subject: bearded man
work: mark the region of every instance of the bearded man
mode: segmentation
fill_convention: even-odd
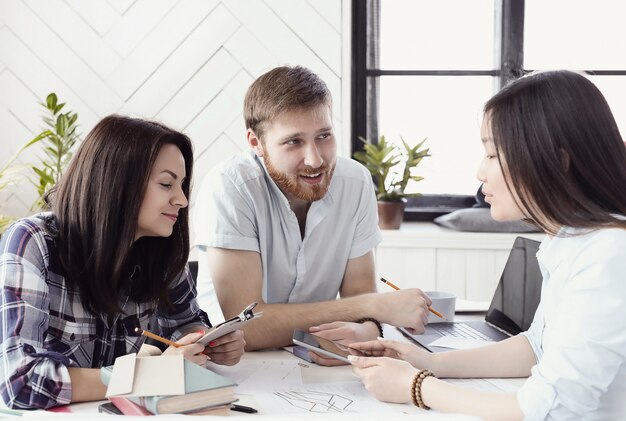
[[[380,322],[412,328],[420,333],[426,321],[430,300],[419,288],[377,294],[373,250],[381,240],[372,180],[367,170],[357,162],[336,156],[337,144],[332,121],[332,99],[326,84],[307,68],[286,66],[273,69],[255,80],[247,92],[244,103],[247,142],[251,148],[212,170],[202,183],[195,210],[196,243],[200,249],[198,290],[200,306],[209,309],[216,308],[211,301],[216,297],[225,318],[233,317],[251,302],[259,302],[258,309],[264,316],[244,329],[248,351],[290,345],[294,328],[306,329],[319,335],[345,344],[375,338],[381,335]],[[314,361],[333,365],[334,361],[312,353]]]

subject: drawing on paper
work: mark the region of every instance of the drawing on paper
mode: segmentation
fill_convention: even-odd
[[[308,390],[304,391],[274,392],[274,395],[284,400],[291,405],[306,411],[316,413],[342,413],[348,411],[350,406],[354,401],[350,398],[332,393],[322,392]]]

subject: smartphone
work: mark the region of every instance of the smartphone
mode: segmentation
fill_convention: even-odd
[[[242,328],[250,320],[241,320],[237,318],[226,321],[218,325],[211,329],[203,336],[196,342],[207,346],[210,341],[217,339],[225,335],[233,332],[238,329]]]
[[[348,357],[351,353],[348,348],[342,345],[299,329],[295,329],[293,335],[292,340],[294,344],[299,345],[322,355],[340,360],[344,362],[349,363]]]
[[[240,329],[250,321],[254,319],[262,316],[262,312],[254,313],[253,310],[257,304],[255,301],[245,308],[240,314],[213,327],[202,337],[195,342],[207,346],[210,341],[217,339],[238,329]]]

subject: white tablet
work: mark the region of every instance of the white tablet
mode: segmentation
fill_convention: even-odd
[[[307,348],[319,354],[340,360],[349,364],[347,356],[351,354],[348,348],[326,339],[303,331],[299,329],[295,329],[294,331],[292,340],[294,344]]]

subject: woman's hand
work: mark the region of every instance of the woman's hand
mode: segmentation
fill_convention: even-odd
[[[208,355],[209,359],[215,363],[229,366],[237,364],[240,360],[244,352],[245,343],[243,331],[237,330],[229,334],[223,336],[210,342],[204,350],[204,354]]]
[[[382,401],[396,403],[404,403],[411,402],[411,388],[412,382],[418,370],[410,365],[408,362],[386,357],[366,357],[348,356],[355,374],[360,377],[366,389],[376,398]]]
[[[169,355],[182,354],[184,358],[199,365],[204,366],[208,359],[207,355],[203,354],[205,347],[201,344],[196,342],[204,335],[204,331],[191,333],[186,335],[176,342],[182,346],[178,347],[170,346],[164,351],[162,355]]]
[[[431,354],[415,345],[409,343],[390,340],[380,338],[377,340],[373,341],[349,344],[350,348],[366,356],[383,357],[387,357],[406,361],[415,367],[426,368],[430,368],[430,362]]]

